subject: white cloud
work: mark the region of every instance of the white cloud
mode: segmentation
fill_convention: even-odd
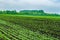
[[[0,0],[0,4],[1,2],[4,3],[5,3],[13,5],[19,5],[26,4],[37,5],[42,5],[49,6],[53,6],[57,5],[57,4],[50,0]]]

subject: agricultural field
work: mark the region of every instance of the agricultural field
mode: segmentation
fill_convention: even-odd
[[[0,40],[60,40],[60,0],[0,0]]]
[[[60,40],[60,17],[52,16],[28,16],[24,15],[26,16],[22,15],[15,15],[5,14],[7,15],[3,14],[0,14],[0,40]]]

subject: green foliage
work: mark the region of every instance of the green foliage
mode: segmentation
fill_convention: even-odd
[[[46,13],[42,10],[22,10],[19,12],[18,12],[15,10],[11,11],[8,10],[4,11],[0,11],[0,14],[12,14],[23,15],[28,15],[39,16],[60,16],[60,15],[56,14],[52,14]]]
[[[25,16],[11,16],[11,15],[0,15],[0,26],[3,26],[0,28],[2,30],[5,32],[5,35],[7,35],[11,39],[10,36],[12,36],[12,40],[16,38],[20,39],[19,38],[24,40],[25,39],[26,40],[30,39],[30,40],[34,40],[35,39],[35,40],[59,40],[59,37],[60,37],[60,19],[59,18],[46,18],[47,16],[45,18],[43,16],[38,18],[38,17],[29,17],[27,16],[26,18]],[[6,34],[8,32],[8,35]],[[37,32],[35,33],[35,32]],[[13,36],[12,35],[13,35]],[[21,37],[21,38],[20,37]],[[40,39],[39,39],[40,38]]]
[[[11,11],[7,10],[5,11],[0,11],[0,14],[16,14],[17,12],[15,10]]]
[[[42,10],[24,10],[20,11],[20,14],[25,15],[39,15],[44,14],[44,11]]]
[[[23,10],[19,12],[14,11],[16,10],[11,11],[8,10],[4,11],[0,11],[0,15],[1,13],[0,18],[0,40],[59,40],[60,38],[60,15],[54,14],[50,14],[46,13],[42,10]],[[22,16],[21,17],[21,15],[22,15]],[[54,16],[55,16],[55,17],[54,18]]]

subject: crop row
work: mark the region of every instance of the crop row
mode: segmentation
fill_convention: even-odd
[[[4,29],[5,32],[13,36],[16,35],[15,37],[19,35],[16,35],[16,34],[19,34],[19,33],[18,33],[19,31],[18,31],[19,29],[16,31],[16,29],[14,28],[15,30],[12,29],[12,30],[11,29],[10,30],[6,29],[6,26],[10,28],[11,26],[10,27],[6,25],[3,26],[1,23],[2,26],[4,27],[1,30],[3,30]],[[25,30],[25,32],[23,31],[23,32],[20,32],[20,35],[22,35],[19,37],[23,36],[26,37],[25,39],[28,38],[29,35],[26,37],[26,34],[24,34],[27,31]],[[33,38],[32,36],[35,36],[31,34],[30,37],[32,37]],[[12,28],[15,27],[14,25]],[[36,37],[33,37],[36,38]],[[15,34],[13,35],[13,34]],[[16,27],[17,28],[17,27]],[[29,31],[28,31],[29,32]],[[24,32],[24,33],[23,32]],[[31,32],[32,33],[32,32]],[[25,36],[24,35],[25,35]],[[11,39],[11,38],[10,38]],[[24,38],[23,39],[24,39]]]
[[[33,17],[21,17],[21,16],[1,16],[0,19],[6,21],[7,22],[10,22],[6,24],[5,22],[5,25],[8,25],[8,26],[5,26],[9,30],[9,27],[10,27],[10,29],[15,30],[14,32],[16,32],[16,34],[20,34],[21,33],[21,35],[26,35],[27,34],[27,36],[24,36],[24,37],[27,37],[28,39],[32,39],[29,37],[29,33],[32,33],[33,34],[33,37],[32,37],[32,34],[31,37],[36,39],[35,37],[36,37],[35,34],[33,33],[32,32],[37,32],[41,34],[45,34],[49,36],[50,35],[56,38],[60,38],[60,20],[58,19],[57,20],[51,19],[52,18],[48,19],[48,18],[33,18]],[[32,31],[32,32],[26,31],[26,30],[29,30]],[[16,26],[16,24],[20,26]],[[21,32],[22,29],[24,30]],[[20,33],[17,32],[20,32]],[[10,24],[10,23],[12,23]],[[13,24],[15,24],[13,25]],[[39,39],[39,38],[37,37]],[[14,25],[15,25],[15,26]],[[23,29],[24,28],[24,29]],[[26,30],[25,29],[26,29]],[[24,31],[25,30],[25,31]],[[27,33],[28,32],[28,33]],[[15,34],[14,34],[15,35]]]
[[[44,33],[48,35],[54,36],[54,37],[59,38],[60,37],[60,20],[59,19],[58,20],[48,19],[47,18],[46,19],[40,18],[40,19],[39,18],[19,17],[19,16],[10,16],[8,17],[8,16],[5,16],[5,18],[1,18],[1,19],[12,23],[17,24],[25,28],[29,29],[29,30],[35,31],[35,32],[38,31],[39,33]],[[3,16],[4,17],[4,16]]]
[[[3,35],[4,33],[7,37],[8,38],[11,40],[11,39],[14,40],[41,40],[39,39],[43,40],[45,39],[49,40],[50,38],[53,39],[50,37],[46,37],[43,35],[41,35],[37,33],[33,32],[29,30],[27,30],[27,29],[15,24],[4,21],[2,21],[0,20],[1,21],[0,26],[0,32],[3,32]],[[53,40],[55,40],[54,38]]]

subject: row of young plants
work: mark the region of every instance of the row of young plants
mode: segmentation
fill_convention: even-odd
[[[22,35],[22,38],[24,40],[24,38],[27,40],[29,40],[25,38],[29,38],[31,40],[33,39],[33,40],[36,39],[37,40],[37,38],[38,38],[38,40],[40,39],[39,37],[38,34],[32,32],[32,31],[25,30],[23,29],[23,30],[21,29],[22,28],[15,25],[14,27],[13,25],[9,24],[8,25],[10,25],[10,26],[7,26],[7,24],[6,23],[1,24],[1,30],[5,31],[7,33],[10,34],[10,36],[12,35],[12,36],[14,36],[13,38],[10,38],[10,39],[14,39],[14,37],[18,38],[18,39],[21,38]],[[6,26],[9,28],[7,29]],[[18,28],[20,28],[20,31],[19,30]],[[11,26],[13,26],[12,29]],[[20,37],[18,35],[21,35]],[[40,38],[43,39],[43,38]],[[18,32],[20,32],[18,33]],[[31,33],[29,34],[29,33]],[[15,35],[17,35],[15,36]],[[32,37],[30,38],[30,37]],[[21,31],[22,30],[22,31]],[[21,32],[20,31],[21,31]],[[20,33],[20,34],[19,33]],[[27,34],[28,34],[28,35]],[[24,35],[25,35],[25,36]],[[37,36],[36,36],[37,35]],[[23,36],[24,36],[24,37]],[[38,37],[37,37],[38,36]],[[16,40],[16,39],[15,40]]]
[[[11,39],[9,40],[59,40],[57,39],[49,36],[48,38],[46,35],[41,35],[38,33],[34,32],[30,30],[27,30],[27,29],[20,26],[16,24],[10,23],[9,22],[0,20],[1,21],[0,26],[0,32],[3,32],[5,36],[8,36],[6,37],[10,39],[7,40]],[[5,39],[4,38],[4,40],[5,40]]]
[[[18,16],[14,17],[10,17],[2,18],[2,19],[13,23],[18,24],[27,28],[28,29],[32,30],[33,31],[38,31],[42,33],[50,34],[56,37],[58,36],[59,38],[60,34],[60,30],[59,32],[60,28],[59,29],[60,24],[59,26],[60,22],[58,18],[58,20],[46,19],[44,19],[40,18],[42,19],[37,18],[39,19],[33,18],[25,17],[27,18],[23,17],[18,17],[20,16],[16,17]],[[10,18],[11,18],[11,19],[10,20]]]
[[[50,18],[51,19],[43,18],[39,18],[27,17],[14,16],[3,16],[1,19],[12,23],[17,24],[32,31],[41,33],[53,36],[57,38],[59,38],[60,36],[60,26],[59,23],[60,25],[60,20],[59,19],[57,20],[52,19]],[[5,18],[4,19],[4,17],[5,17]]]
[[[6,33],[7,33],[20,40],[21,37],[22,39],[26,39],[26,35],[24,36],[24,34],[21,33],[19,34],[19,33],[21,30],[20,31],[17,29],[17,27],[15,28],[15,26],[12,25],[9,26],[9,24],[3,24],[3,25],[1,24],[2,26],[4,27],[2,28],[2,31],[4,29]],[[11,26],[13,26],[12,29]],[[6,27],[8,27],[7,29]],[[29,39],[27,38],[27,40]],[[12,39],[13,40],[13,38]],[[15,40],[17,40],[15,39]],[[4,26],[3,26],[4,25]],[[20,28],[21,29],[21,28]],[[11,38],[10,39],[11,39]]]
[[[3,32],[0,28],[0,40],[10,40],[5,34],[7,33],[4,32],[3,34]],[[1,33],[1,31],[2,31],[2,32]]]

